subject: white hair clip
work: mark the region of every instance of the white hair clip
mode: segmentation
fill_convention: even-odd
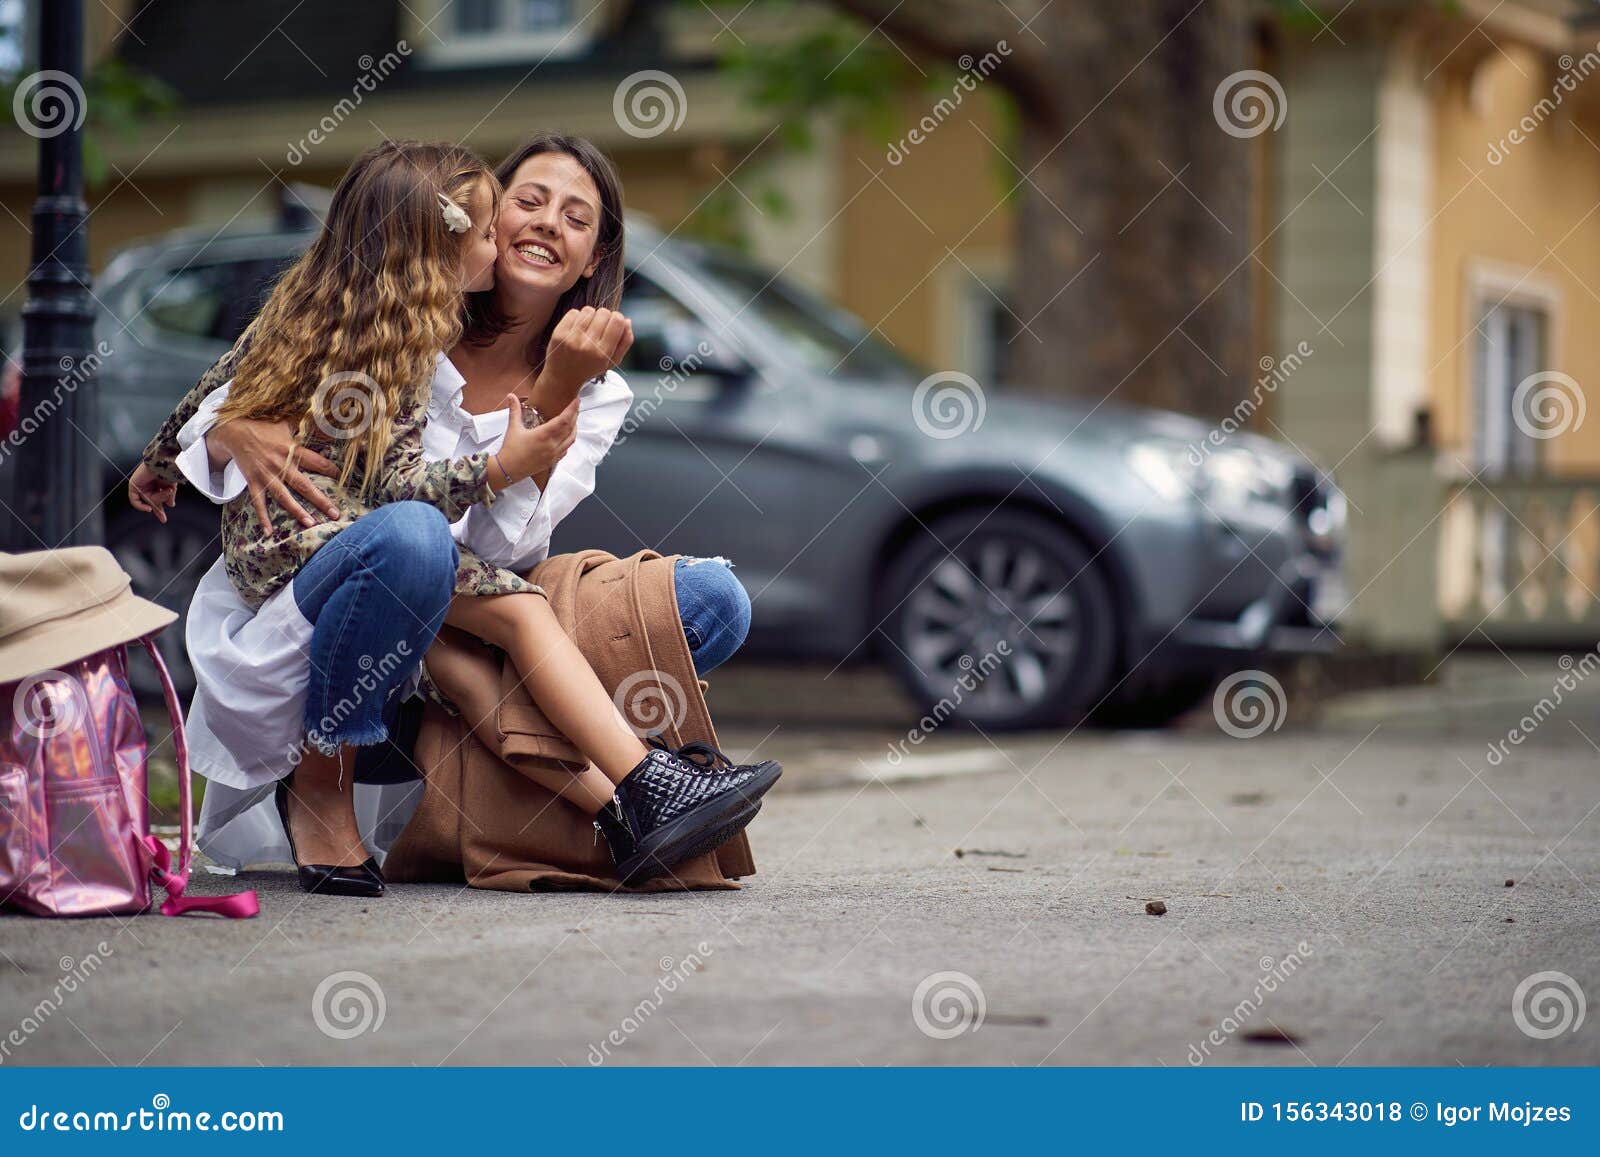
[[[462,207],[442,193],[438,195],[445,224],[450,233],[462,233],[468,231],[471,227],[471,219]]]

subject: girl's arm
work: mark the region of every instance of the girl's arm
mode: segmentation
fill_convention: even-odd
[[[622,361],[633,340],[631,321],[620,312],[603,308],[586,307],[565,313],[554,329],[545,356],[544,364],[530,392],[529,402],[540,414],[553,415],[562,412],[588,383],[604,376]],[[543,489],[546,480],[540,477],[538,484]]]
[[[597,467],[615,442],[632,408],[633,396],[623,377],[614,371],[584,385],[578,395],[575,442],[549,473],[546,485],[540,488],[532,478],[503,489],[493,506],[477,505],[451,527],[456,541],[492,564],[522,573],[548,556],[554,527],[594,490]]]
[[[376,502],[380,505],[403,501],[419,501],[435,507],[453,522],[478,503],[492,504],[496,491],[489,478],[490,453],[482,452],[460,458],[430,461],[423,457],[422,427],[426,419],[425,399],[419,397],[412,400],[395,420],[393,436],[379,476]]]
[[[175,462],[183,448],[178,437],[180,431],[200,409],[206,397],[233,378],[238,365],[248,350],[254,334],[254,322],[228,351],[204,374],[196,385],[178,404],[143,452],[142,461],[146,471],[162,482],[175,485],[184,481],[184,475]]]

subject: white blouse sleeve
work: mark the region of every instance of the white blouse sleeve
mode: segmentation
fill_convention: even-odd
[[[553,470],[543,493],[529,478],[501,490],[492,506],[477,505],[451,527],[455,540],[491,564],[522,573],[547,557],[554,527],[594,490],[597,467],[615,441],[632,406],[632,393],[622,376],[613,371],[580,387],[576,441]]]
[[[231,383],[226,383],[207,395],[194,415],[179,430],[178,439],[181,449],[174,463],[198,492],[219,504],[226,503],[247,490],[246,478],[236,464],[230,460],[221,473],[212,472],[204,436],[216,423],[217,412],[226,400]]]

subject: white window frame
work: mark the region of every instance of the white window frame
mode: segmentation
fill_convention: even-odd
[[[540,33],[511,31],[517,0],[498,0],[501,27],[491,33],[463,34],[455,30],[450,5],[443,0],[433,0],[421,22],[426,28],[420,35],[427,45],[419,57],[426,66],[445,68],[474,67],[534,60],[563,59],[581,54],[592,44],[600,22],[598,17],[608,5],[607,0],[573,0],[575,16],[566,28]]]
[[[1474,450],[1479,443],[1478,419],[1477,343],[1482,339],[1477,330],[1479,320],[1488,305],[1540,310],[1544,315],[1544,360],[1554,364],[1562,347],[1563,299],[1560,287],[1554,280],[1531,269],[1504,263],[1479,260],[1468,264],[1466,281],[1463,372],[1463,452],[1473,471],[1484,467]],[[1546,447],[1540,445],[1536,450],[1542,470]],[[1510,413],[1508,405],[1493,409],[1503,417]],[[1516,383],[1502,383],[1506,388],[1514,390]]]

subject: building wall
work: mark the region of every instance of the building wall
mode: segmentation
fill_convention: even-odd
[[[881,142],[856,132],[841,141],[838,180],[841,194],[838,299],[903,352],[931,368],[970,371],[983,364],[982,333],[975,316],[980,308],[1003,309],[988,292],[1004,293],[1010,282],[1013,231],[1012,188],[1021,180],[1018,172],[997,155],[989,141],[1002,139],[995,103],[981,90],[969,96],[920,143],[892,152]],[[929,112],[930,96],[907,97],[898,121],[909,128]]]
[[[1587,391],[1591,405],[1600,404],[1600,214],[1600,71],[1590,75],[1518,145],[1505,140],[1510,129],[1556,89],[1560,66],[1551,55],[1512,43],[1483,57],[1475,68],[1445,74],[1435,90],[1437,210],[1433,233],[1430,382],[1438,446],[1465,459],[1471,439],[1472,285],[1475,278],[1496,286],[1495,293],[1548,302],[1552,313],[1547,369],[1569,374]],[[1600,412],[1590,412],[1581,424],[1545,443],[1545,468],[1555,474],[1600,473]],[[1504,158],[1490,162],[1491,146]]]

